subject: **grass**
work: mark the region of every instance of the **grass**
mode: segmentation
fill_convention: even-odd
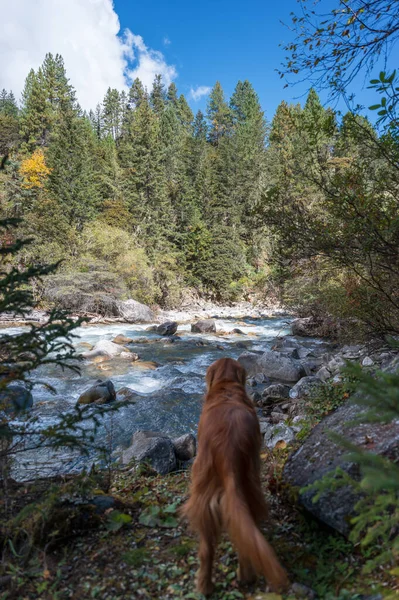
[[[111,509],[99,516],[93,528],[60,537],[55,527],[40,544],[31,548],[29,554],[22,558],[17,546],[10,547],[9,540],[4,539],[4,558],[0,573],[0,597],[4,600],[21,600],[34,599],[53,600],[98,598],[102,600],[137,599],[201,599],[194,591],[194,580],[198,564],[196,539],[178,517],[178,508],[187,496],[189,473],[183,472],[162,477],[149,473],[143,474],[117,470],[113,474],[111,492],[118,501],[118,511]],[[293,500],[291,490],[285,488],[281,478],[282,467],[289,450],[279,450],[272,454],[262,455],[262,481],[270,506],[271,518],[264,532],[289,570],[292,580],[308,585],[324,600],[358,600],[361,594],[381,593],[386,596],[399,587],[392,576],[382,571],[366,576],[362,574],[363,556],[341,536],[324,527],[301,511]],[[272,600],[280,597],[264,594],[265,582],[260,580],[254,585],[243,586],[236,580],[237,559],[229,540],[224,537],[219,546],[215,566],[216,590],[211,600],[257,599]],[[15,489],[11,505],[19,512],[26,496],[31,503],[33,494],[40,495],[40,506],[45,506],[42,489],[36,485],[35,493],[21,485]],[[96,480],[76,478],[76,497],[83,488],[88,497],[89,480],[93,490],[101,484]],[[71,491],[73,480],[58,484],[60,496],[65,493],[65,485]]]

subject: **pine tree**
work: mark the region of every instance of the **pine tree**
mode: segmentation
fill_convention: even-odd
[[[8,92],[4,88],[0,93],[0,114],[12,117],[17,118],[19,110],[14,95],[12,91]]]
[[[160,116],[164,110],[166,102],[166,98],[165,87],[162,80],[162,75],[156,75],[153,83],[153,87],[150,96],[150,103],[151,107],[156,115]]]
[[[48,194],[57,202],[61,213],[70,226],[80,230],[87,221],[94,218],[98,211],[98,200],[97,177],[95,170],[95,136],[89,121],[79,117],[71,109],[65,113],[52,134],[47,154],[47,165],[51,171],[47,183]]]
[[[108,89],[103,101],[102,120],[102,126],[103,134],[111,136],[114,140],[118,139],[121,133],[123,118],[123,107],[120,94],[119,94],[118,90],[109,88]]]
[[[21,136],[24,141],[24,149],[28,152],[34,151],[35,147],[45,145],[48,139],[50,121],[47,100],[46,90],[43,85],[43,76],[39,68],[37,75],[32,68],[27,78],[22,95],[23,102],[20,121],[21,127]]]
[[[168,104],[172,104],[175,108],[176,106],[177,108],[178,100],[177,88],[174,82],[172,82],[169,86],[167,92],[166,98]]]
[[[231,183],[232,187],[231,191],[241,225],[241,234],[247,242],[253,245],[254,239],[260,224],[257,215],[257,208],[259,207],[264,189],[265,151],[267,128],[263,112],[260,105],[258,97],[249,81],[238,82],[230,102],[233,119],[234,131],[232,138],[234,161],[234,169]]]
[[[163,160],[163,150],[160,135],[160,124],[159,120],[151,109],[148,98],[144,97],[137,108],[132,111],[128,127],[120,141],[118,150],[120,163],[122,168],[121,182],[123,194],[133,218],[133,224],[137,233],[143,240],[151,251],[164,247],[165,242],[173,229],[173,221],[166,191],[166,181]]]
[[[220,83],[218,81],[210,93],[208,105],[207,116],[210,123],[209,136],[209,140],[212,144],[217,145],[222,137],[231,131],[232,121],[232,117],[230,109],[225,99],[223,90]]]

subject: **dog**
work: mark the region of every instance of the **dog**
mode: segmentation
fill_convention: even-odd
[[[193,465],[189,499],[182,508],[182,515],[187,518],[192,529],[199,534],[199,557],[200,565],[196,580],[197,591],[208,597],[213,591],[212,566],[216,546],[222,529],[227,532],[238,553],[239,564],[238,577],[241,582],[253,582],[257,575],[264,575],[271,591],[282,592],[289,588],[289,580],[275,553],[258,528],[259,522],[267,517],[267,507],[261,490],[260,467],[261,434],[258,420],[254,407],[245,390],[246,372],[239,362],[229,358],[216,360],[208,369],[206,376],[207,391],[198,429],[198,453]]]

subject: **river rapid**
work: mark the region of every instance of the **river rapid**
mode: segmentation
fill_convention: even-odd
[[[215,319],[217,334],[193,334],[190,323],[180,324],[176,335],[172,339],[147,331],[149,324],[135,324],[91,325],[79,328],[74,342],[78,351],[83,352],[100,340],[113,340],[119,333],[132,339],[132,343],[127,344],[129,351],[138,353],[140,360],[136,362],[115,359],[99,363],[86,361],[82,363],[80,375],[57,367],[45,366],[34,372],[34,378],[50,385],[56,389],[56,395],[51,394],[42,384],[33,389],[34,405],[27,419],[34,419],[34,428],[40,428],[56,423],[60,415],[73,410],[81,393],[100,379],[111,379],[117,391],[126,386],[140,395],[136,402],[105,417],[96,435],[96,443],[105,445],[115,454],[115,449],[128,446],[133,432],[144,429],[160,431],[173,437],[189,432],[196,433],[205,387],[205,372],[211,363],[221,357],[237,358],[245,350],[260,352],[270,348],[278,337],[290,335],[289,317],[273,318]],[[18,454],[12,469],[14,478],[21,480],[70,472],[78,472],[101,460],[94,451],[84,458],[77,451],[41,449],[27,450]],[[234,328],[240,329],[242,333],[231,333]]]

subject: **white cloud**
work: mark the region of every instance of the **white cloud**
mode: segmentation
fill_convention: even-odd
[[[198,101],[199,100],[204,96],[208,95],[210,92],[212,88],[208,86],[197,86],[195,89],[193,88],[190,89],[190,96],[194,101]]]
[[[128,31],[127,34],[127,42],[135,52],[135,64],[132,69],[127,70],[127,76],[132,80],[138,77],[142,81],[143,85],[149,89],[151,88],[155,75],[161,74],[166,87],[176,78],[177,74],[175,67],[167,64],[163,55],[161,52],[148,48],[140,35],[135,35]]]
[[[92,108],[102,99],[108,86],[120,89],[126,88],[131,77],[140,77],[146,86],[151,86],[154,75],[160,73],[167,84],[177,76],[176,69],[168,63],[160,52],[147,48],[141,36],[133,35],[128,29],[120,36],[120,23],[111,0],[0,0],[1,27],[0,46],[0,88],[12,89],[18,99],[30,68],[37,69],[43,61],[46,52],[58,53],[63,56],[68,74],[72,84],[76,88],[78,99],[83,108]]]
[[[165,46],[169,46],[171,43],[171,41],[166,35],[163,39],[163,43]]]

